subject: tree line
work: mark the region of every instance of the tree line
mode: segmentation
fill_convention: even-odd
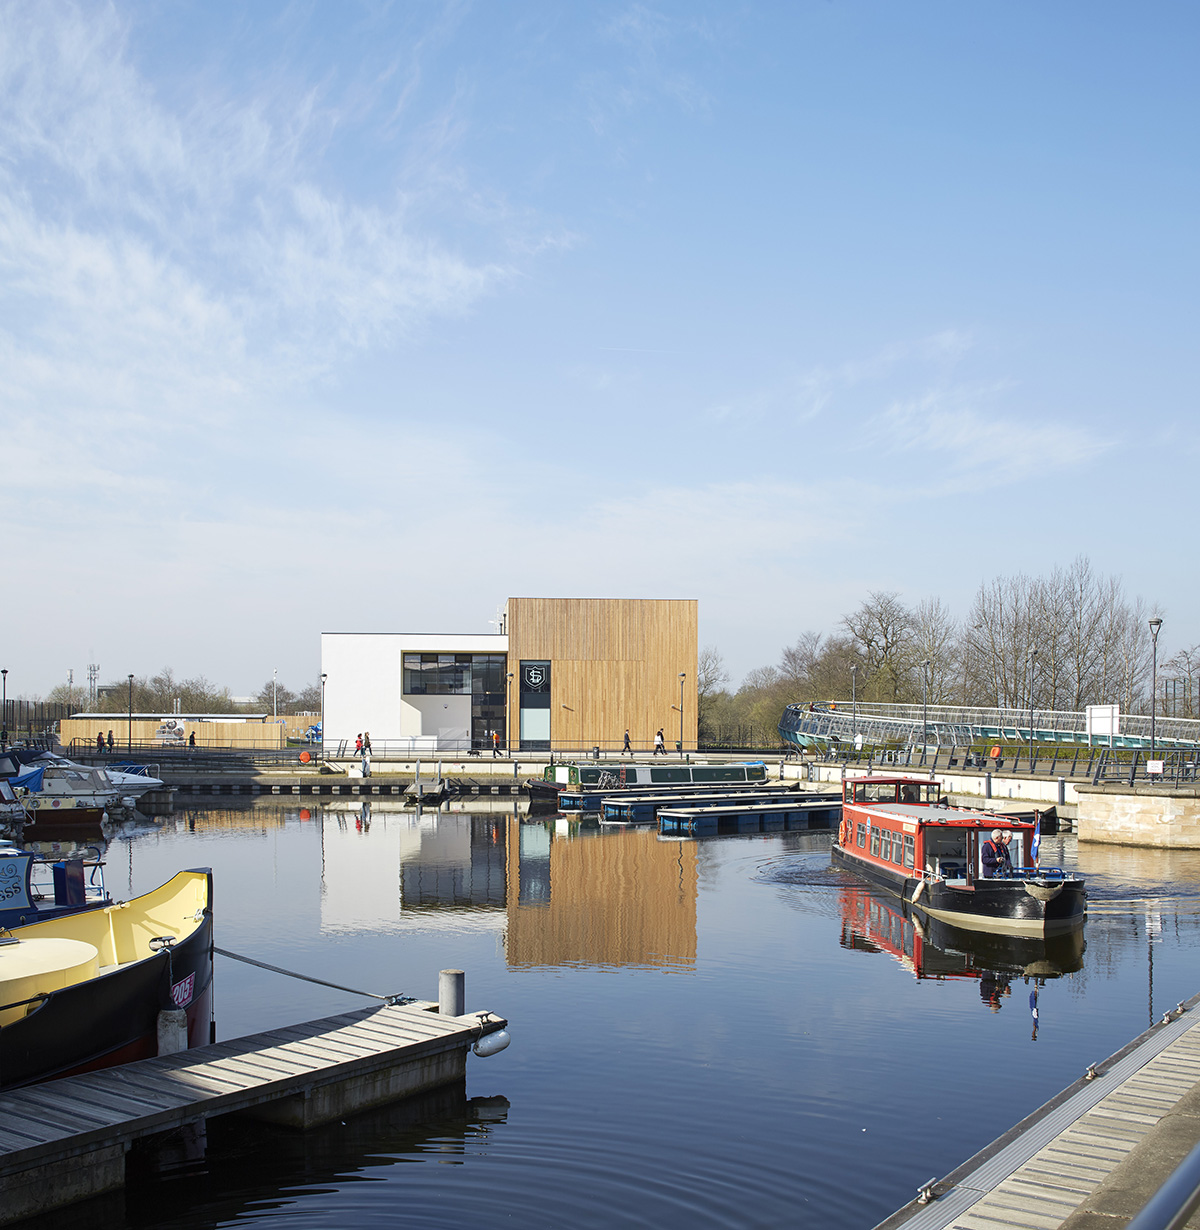
[[[863,702],[944,704],[974,707],[1079,711],[1091,704],[1119,704],[1123,713],[1149,712],[1152,656],[1151,619],[1159,616],[1158,607],[1126,594],[1119,578],[1100,575],[1083,556],[1043,576],[1009,575],[982,582],[965,617],[957,620],[937,596],[907,606],[896,592],[874,591],[830,632],[807,631],[782,651],[778,663],[753,669],[734,692],[726,688],[730,677],[717,647],[702,650],[698,669],[700,737],[704,745],[767,746],[776,743],[776,728],[787,703],[858,699]],[[1165,658],[1160,644],[1156,707],[1159,714],[1192,717],[1200,715],[1200,644]]]
[[[76,711],[86,709],[104,713],[145,712],[169,713],[177,710],[183,713],[242,713],[315,714],[320,712],[321,689],[319,680],[294,691],[281,682],[269,678],[248,702],[235,702],[228,688],[215,684],[202,676],[177,679],[169,666],[153,676],[134,676],[131,687],[128,677],[98,685],[95,705],[90,702],[86,687],[65,683],[57,686],[43,699],[48,702],[66,704]]]

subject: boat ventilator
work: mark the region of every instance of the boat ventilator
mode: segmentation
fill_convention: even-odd
[[[393,995],[383,995],[344,986],[270,964],[214,946],[213,953],[282,975],[353,994],[378,999],[390,1006],[404,1005],[416,1002],[416,997],[397,994]]]

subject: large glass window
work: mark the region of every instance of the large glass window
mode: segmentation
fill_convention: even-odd
[[[476,749],[491,748],[494,734],[498,736],[502,746],[507,747],[506,716],[506,683],[507,655],[500,654],[405,653],[402,658],[402,690],[404,695],[416,696],[435,695],[465,695],[471,697],[471,742]]]

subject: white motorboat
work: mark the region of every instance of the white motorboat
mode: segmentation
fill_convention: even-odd
[[[109,808],[122,804],[135,807],[137,798],[149,791],[163,788],[164,783],[158,778],[112,769],[82,765],[51,753],[45,753],[30,762],[17,767],[8,779],[11,786],[25,791],[31,802],[74,799],[76,806]]]

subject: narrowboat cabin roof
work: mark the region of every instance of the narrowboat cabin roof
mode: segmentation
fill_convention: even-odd
[[[902,823],[959,827],[973,829],[1033,829],[1035,822],[1001,813],[968,808],[951,808],[942,793],[941,782],[927,778],[892,777],[846,778],[843,788],[843,803],[853,810],[870,809],[870,814],[895,820]]]

